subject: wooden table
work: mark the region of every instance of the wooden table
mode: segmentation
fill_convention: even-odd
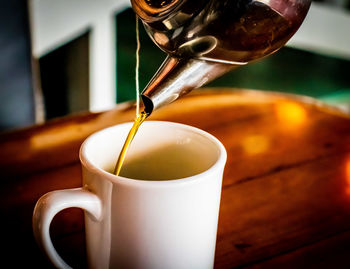
[[[222,141],[229,153],[224,175],[217,244],[215,268],[350,268],[350,118],[335,109],[321,105],[312,99],[272,93],[249,91],[207,91],[203,90],[196,92],[153,114],[150,120],[166,120],[184,123],[206,130]],[[124,104],[109,112],[73,116],[30,128],[0,135],[1,206],[2,244],[1,260],[12,268],[50,268],[50,264],[35,243],[31,229],[31,216],[36,200],[45,193],[51,190],[81,186],[80,166],[78,160],[78,150],[82,141],[90,134],[105,127],[134,119],[135,110],[132,104]],[[69,209],[56,216],[51,229],[54,244],[65,259],[76,268],[85,268],[85,256],[82,212],[77,209]]]

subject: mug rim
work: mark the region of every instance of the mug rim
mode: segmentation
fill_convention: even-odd
[[[196,127],[184,124],[167,121],[154,121],[149,120],[142,123],[142,125],[158,124],[175,126],[186,129],[201,135],[215,144],[219,151],[219,155],[217,159],[209,168],[202,172],[190,176],[177,179],[161,180],[146,180],[129,178],[112,174],[93,164],[86,155],[86,148],[90,140],[104,132],[107,132],[112,129],[121,128],[124,126],[132,126],[133,122],[125,122],[102,129],[92,134],[85,139],[80,148],[79,153],[79,157],[81,165],[91,172],[96,174],[102,175],[104,179],[108,180],[114,183],[132,186],[138,185],[146,187],[148,186],[153,187],[157,186],[161,187],[177,185],[188,184],[196,182],[202,178],[204,178],[211,174],[215,173],[219,166],[223,165],[224,168],[227,158],[227,153],[225,148],[221,142],[216,137],[209,133]]]

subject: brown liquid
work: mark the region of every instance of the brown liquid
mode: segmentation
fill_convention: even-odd
[[[135,120],[133,125],[129,132],[124,144],[117,161],[113,172],[115,175],[119,175],[120,172],[125,159],[126,155],[131,143],[133,140],[140,126],[148,116],[148,114],[144,111],[140,113]]]
[[[119,175],[127,178],[143,180],[161,181],[162,180],[171,180],[184,178],[198,174],[208,169],[214,162],[212,154],[203,154],[206,150],[193,143],[184,144],[170,143],[172,144],[159,145],[159,147],[155,146],[148,149],[147,151],[135,154],[129,154],[123,165]]]
[[[129,151],[128,155],[125,159],[119,175],[126,178],[150,181],[160,181],[181,179],[199,174],[209,169],[217,160],[217,150],[197,140],[193,140],[190,138],[184,138],[181,142],[177,141],[162,142],[158,144],[150,140],[150,144],[141,150],[137,146],[133,149]],[[113,173],[113,167],[106,167],[106,171]]]

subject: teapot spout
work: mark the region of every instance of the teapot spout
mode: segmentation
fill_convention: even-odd
[[[141,97],[144,104],[145,112],[151,114],[153,111],[174,101],[183,95],[189,92],[193,89],[198,88],[206,84],[224,74],[232,70],[237,66],[231,64],[214,62],[191,58],[179,58],[171,56],[168,56],[154,76],[142,92]]]

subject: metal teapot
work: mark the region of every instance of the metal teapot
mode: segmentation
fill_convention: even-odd
[[[237,67],[259,59],[273,53],[279,49],[291,38],[301,25],[311,4],[311,0],[176,0],[131,0],[133,9],[142,21],[148,34],[157,46],[168,54],[164,62],[144,90],[141,96],[145,107],[145,111],[150,114],[154,110],[170,103],[184,94],[209,82]]]

